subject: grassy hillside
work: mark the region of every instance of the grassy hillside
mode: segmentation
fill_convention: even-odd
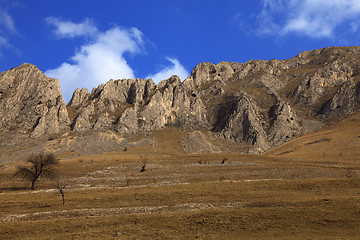
[[[193,154],[186,154],[182,146],[178,141],[186,132],[173,128],[147,136],[153,144],[94,155],[77,156],[70,152],[57,156],[61,159],[57,170],[66,178],[68,185],[65,191],[65,206],[62,205],[61,196],[55,189],[51,182],[44,180],[39,182],[35,191],[28,190],[29,184],[13,177],[18,163],[13,162],[3,163],[0,169],[0,239],[259,239],[357,239],[360,233],[360,113],[322,130],[305,136],[281,146],[261,155],[248,155],[231,153]],[[146,171],[139,172],[144,164]]]
[[[305,135],[271,150],[264,154],[267,156],[278,156],[288,158],[315,159],[319,159],[326,161],[325,159],[339,161],[344,159],[358,161],[360,153],[360,113],[358,113],[322,130]]]

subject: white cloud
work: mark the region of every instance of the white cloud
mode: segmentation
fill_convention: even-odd
[[[12,32],[16,32],[16,30],[13,18],[6,12],[0,9],[0,23],[1,27],[6,29]]]
[[[85,87],[91,91],[92,88],[111,79],[134,78],[134,74],[132,69],[128,64],[123,55],[127,52],[135,54],[141,52],[143,48],[142,43],[143,37],[142,32],[135,28],[127,29],[118,27],[114,27],[106,32],[98,32],[93,38],[91,43],[84,45],[68,61],[63,63],[57,68],[45,71],[45,74],[49,77],[59,78],[63,94],[65,101],[69,101],[75,89]],[[64,31],[63,37],[72,36],[71,31]]]
[[[360,0],[262,0],[262,10],[257,19],[259,24],[258,29],[260,33],[283,36],[292,33],[308,36],[308,37],[319,38],[325,37],[329,38],[334,36],[337,28],[344,24],[348,24],[348,28],[354,30],[354,23],[360,19]]]
[[[0,5],[0,56],[2,55],[1,50],[3,48],[7,48],[12,47],[9,41],[9,35],[16,34],[17,32],[13,18],[3,9],[2,9]]]
[[[0,49],[2,45],[3,46],[7,45],[7,39],[5,37],[1,36],[1,33],[0,36]]]
[[[68,21],[61,21],[59,18],[49,17],[45,19],[47,23],[54,26],[55,28],[54,33],[57,37],[62,38],[73,38],[81,36],[92,36],[98,32],[98,31],[91,19],[85,19],[83,22],[79,23],[75,23]]]
[[[360,26],[360,22],[355,22],[357,21],[351,23],[351,31],[353,32],[357,32],[358,31]]]
[[[62,91],[65,101],[69,101],[75,89],[85,87],[91,91],[92,88],[104,83],[110,79],[135,78],[133,69],[129,65],[124,56],[125,53],[138,54],[144,52],[144,35],[139,29],[135,28],[125,29],[127,28],[114,27],[105,32],[99,31],[91,20],[87,19],[80,23],[76,23],[65,21],[50,17],[45,20],[55,28],[54,33],[58,38],[66,38],[85,37],[89,42],[85,44],[66,62],[62,63],[59,67],[45,71],[45,74],[49,77],[59,78]],[[173,75],[177,75],[183,80],[189,76],[188,72],[180,63],[178,59],[172,58],[166,58],[172,64],[164,67],[158,72],[147,77],[153,79],[156,83],[162,80],[167,79]]]
[[[148,76],[145,78],[152,78],[155,83],[157,83],[162,80],[168,79],[169,78],[173,75],[178,75],[181,80],[182,80],[186,79],[189,75],[189,73],[180,63],[178,59],[172,58],[167,58],[168,61],[173,65],[164,67],[163,69],[156,73]]]

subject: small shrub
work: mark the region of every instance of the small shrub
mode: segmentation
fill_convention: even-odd
[[[146,171],[147,157],[148,156],[141,155],[140,157],[142,162],[142,166],[140,170],[140,172],[145,172]]]
[[[345,175],[346,178],[354,178],[355,177],[355,173],[353,169],[347,169]]]
[[[131,182],[130,178],[126,178],[125,183],[126,181],[126,186],[130,186],[130,182]]]
[[[210,163],[206,160],[198,160],[198,163],[201,164],[208,164]]]
[[[145,172],[146,170],[146,161],[143,161],[142,168],[141,166],[140,172]]]

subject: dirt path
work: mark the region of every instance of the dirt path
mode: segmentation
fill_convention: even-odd
[[[166,205],[160,206],[127,207],[117,208],[98,208],[80,209],[57,211],[50,211],[40,212],[28,214],[18,214],[8,215],[0,218],[0,222],[21,221],[31,221],[43,219],[49,219],[75,217],[98,216],[111,216],[127,214],[157,214],[166,213],[183,212],[187,212],[207,209],[214,208],[223,208],[221,209],[239,207],[244,205],[244,203],[238,202],[233,202],[225,204],[220,204],[212,205],[214,204],[194,203],[187,203],[179,204],[171,206]]]
[[[157,183],[141,185],[125,186],[110,187],[108,186],[92,186],[76,187],[66,188],[66,192],[83,191],[90,190],[103,189],[107,189],[111,188],[113,189],[134,188],[143,188],[151,186],[153,187],[160,186],[173,186],[188,185],[192,183],[188,182],[180,182],[178,183]],[[43,189],[41,190],[30,190],[11,192],[0,192],[0,196],[3,195],[17,195],[28,194],[49,193],[55,193],[59,191],[56,189]],[[289,180],[287,179],[282,179],[278,178],[280,179],[256,179],[234,180],[222,180],[222,182],[231,182],[235,183],[248,182],[252,182],[273,181],[280,181]],[[220,182],[218,181],[205,181],[207,182],[202,182],[200,183],[206,184],[210,184]],[[310,179],[312,178],[307,178]],[[318,178],[313,178],[316,179]]]

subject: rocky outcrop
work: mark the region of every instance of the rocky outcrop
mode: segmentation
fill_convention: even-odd
[[[71,106],[80,106],[85,103],[83,102],[88,98],[90,94],[86,88],[81,88],[83,89],[76,89],[68,105]]]
[[[274,106],[271,107],[269,112],[270,120],[270,129],[268,133],[268,141],[272,146],[276,146],[289,140],[299,136],[304,132],[303,128],[300,124],[295,112],[290,105],[277,97],[277,100]]]
[[[67,109],[61,93],[59,81],[56,79],[48,79],[36,66],[29,64],[24,64],[19,67],[10,70],[0,74],[0,128],[2,132],[7,131],[11,133],[18,133],[31,136],[35,138],[47,134],[56,133],[68,129],[69,123]]]
[[[185,128],[200,128],[204,123],[203,118],[205,109],[200,98],[196,96],[196,91],[192,90],[187,87],[187,83],[182,83],[176,75],[166,80],[162,81],[157,86],[150,80],[137,79],[111,80],[95,89],[80,102],[85,104],[79,104],[80,89],[76,91],[67,108],[74,110],[74,117],[72,125],[72,129],[75,131],[111,129],[122,134],[154,131],[169,126],[175,126]]]
[[[257,151],[261,152],[267,150],[270,146],[266,140],[266,133],[262,126],[264,122],[259,111],[259,107],[254,104],[254,101],[244,94],[244,95],[238,98],[236,105],[233,112],[229,117],[223,131],[225,138],[229,139],[233,139],[236,141],[245,141],[249,145],[255,146]]]
[[[325,118],[330,118],[349,115],[360,111],[360,79],[356,80],[350,79],[344,83],[332,98],[328,101],[320,108],[319,113],[321,115]]]
[[[201,63],[195,67],[192,71],[191,75],[194,86],[199,86],[204,85],[212,81],[217,80],[223,81],[228,79],[239,69],[240,65],[239,63],[233,62],[221,62],[215,65],[209,62],[203,62],[205,63]]]
[[[182,82],[176,75],[157,84],[150,79],[131,79],[111,80],[95,88],[90,92],[86,89],[77,89],[66,107],[61,95],[59,81],[47,78],[35,66],[27,64],[0,74],[0,106],[1,130],[10,131],[14,129],[18,132],[35,138],[47,134],[68,130],[78,134],[106,132],[114,133],[124,137],[128,134],[142,134],[165,128],[170,126],[193,131],[210,132],[221,141],[225,139],[246,147],[248,152],[259,153],[345,117],[360,110],[360,47],[348,47],[344,48],[328,48],[302,52],[296,57],[286,60],[251,60],[245,63],[221,62],[215,65],[209,62],[201,63],[194,68],[190,76]],[[196,145],[186,148],[191,152],[204,152],[193,150],[198,146],[214,152],[221,151],[199,132],[187,135]]]
[[[351,78],[353,71],[351,67],[345,63],[342,63],[338,60],[333,61],[335,62],[327,63],[325,67],[321,68],[314,73],[307,77],[298,85],[293,94],[296,102],[302,104],[307,105],[311,107],[316,107],[320,99],[332,93]]]

